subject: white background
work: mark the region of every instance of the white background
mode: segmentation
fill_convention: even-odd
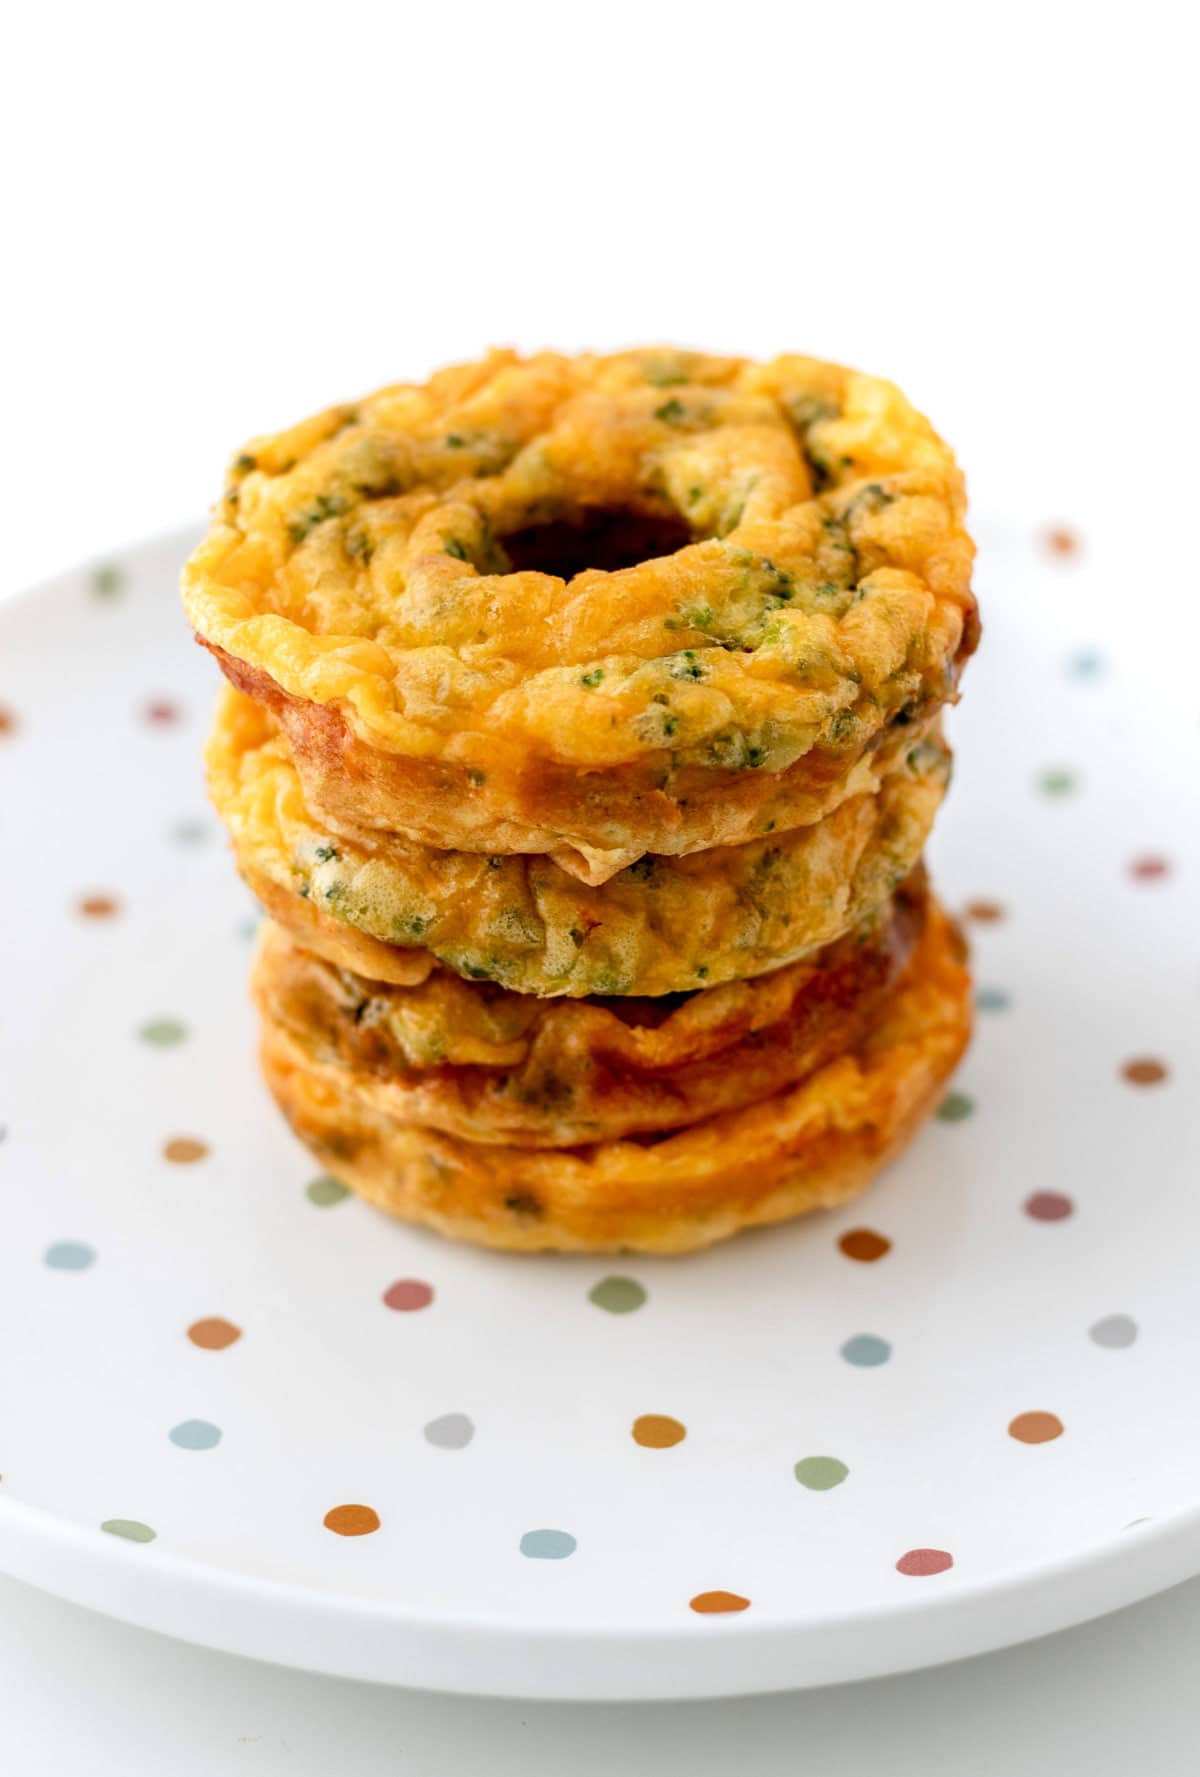
[[[1196,411],[1196,101],[1185,4],[917,3],[641,3],[364,5],[355,0],[66,5],[15,8],[4,35],[5,270],[0,484],[7,497],[4,572],[17,585],[76,557],[195,516],[219,492],[226,460],[245,438],[388,380],[406,379],[492,343],[573,347],[664,340],[754,354],[797,348],[893,376],[956,444],[978,490],[1008,509],[1070,509],[1100,479],[1116,500],[1148,500],[1160,517],[1195,491],[1182,428]]]
[[[496,344],[602,346],[659,340],[756,354],[798,348],[894,376],[958,446],[978,505],[1038,523],[1129,502],[1180,534],[1178,586],[1131,588],[1131,610],[1158,612],[1195,589],[1197,355],[1195,66],[1185,5],[791,4],[405,5],[30,4],[4,26],[5,271],[1,285],[3,588],[196,516],[219,489],[224,461],[244,439],[322,405]],[[105,1625],[4,1582],[0,1587],[0,1762],[15,1773],[312,1771],[525,1772],[748,1769],[925,1772],[1189,1770],[1189,1701],[1200,1638],[1200,1589],[1193,1585],[1104,1624],[955,1670],[806,1698],[624,1712],[434,1701],[271,1672]]]

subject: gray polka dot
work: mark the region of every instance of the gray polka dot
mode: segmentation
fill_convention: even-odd
[[[212,823],[201,817],[192,817],[177,821],[169,828],[169,837],[175,843],[185,846],[201,845],[208,843],[213,834]]]
[[[473,1440],[475,1430],[473,1422],[467,1415],[460,1413],[448,1413],[432,1420],[423,1428],[426,1441],[437,1448],[455,1451],[464,1448]]]
[[[1094,1343],[1106,1349],[1124,1349],[1132,1345],[1138,1337],[1138,1327],[1133,1319],[1124,1314],[1114,1314],[1101,1318],[1089,1328],[1089,1336]]]

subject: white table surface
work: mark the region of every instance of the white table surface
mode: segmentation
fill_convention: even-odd
[[[114,0],[101,9],[47,1],[10,22],[0,152],[12,169],[0,343],[0,478],[8,498],[1,591],[197,515],[243,437],[390,378],[413,376],[495,340],[574,347],[659,338],[749,352],[806,349],[896,376],[955,442],[987,506],[1072,521],[1096,498],[1150,497],[1159,518],[1195,507],[1194,74],[1178,0],[1144,0],[1136,9],[1033,2],[787,7],[743,0],[734,8],[538,5],[415,7],[210,0],[203,9]],[[1180,1775],[1194,1770],[1200,1580],[1082,1629],[962,1665],[842,1690],[696,1705],[551,1706],[428,1697],[279,1671],[158,1639],[0,1580],[0,1770],[15,1777],[216,1777],[245,1772],[588,1777],[588,1773],[814,1772],[820,1777]],[[1194,597],[1194,568],[1185,546],[1177,590]]]
[[[1196,1770],[1195,1672],[1200,1653],[1200,1579],[1087,1626],[987,1657],[913,1675],[787,1696],[693,1704],[551,1705],[441,1697],[315,1677],[197,1649],[111,1622],[3,1579],[0,1583],[0,1768],[15,1777],[325,1777],[398,1777],[682,1777],[740,1769],[750,1777],[885,1777],[1115,1777],[1142,1770],[1150,1777],[1184,1777]]]

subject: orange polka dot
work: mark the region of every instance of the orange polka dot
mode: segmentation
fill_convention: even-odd
[[[120,903],[113,897],[106,894],[93,894],[81,898],[77,904],[77,910],[82,917],[93,919],[105,919],[113,917],[120,911]]]
[[[169,1139],[164,1145],[162,1151],[165,1159],[176,1164],[192,1164],[202,1160],[208,1156],[210,1149],[204,1141],[193,1137],[180,1136]]]
[[[1138,1086],[1156,1085],[1166,1080],[1168,1076],[1168,1070],[1165,1064],[1153,1057],[1137,1057],[1128,1061],[1122,1066],[1121,1073],[1126,1082]]]
[[[892,1243],[888,1238],[869,1228],[857,1228],[846,1231],[838,1241],[839,1248],[846,1257],[862,1263],[874,1263],[891,1251]]]
[[[690,1601],[690,1609],[700,1614],[719,1614],[740,1612],[749,1608],[751,1601],[747,1598],[722,1589],[698,1593]]]
[[[1041,1411],[1030,1411],[1018,1415],[1009,1423],[1008,1432],[1012,1438],[1026,1444],[1038,1444],[1054,1440],[1063,1435],[1064,1427],[1060,1419],[1052,1413]]]
[[[1048,528],[1044,535],[1045,546],[1052,555],[1062,558],[1070,557],[1079,554],[1081,547],[1081,541],[1077,533],[1068,527],[1060,525]]]
[[[633,1439],[639,1445],[646,1448],[669,1448],[683,1441],[687,1434],[685,1424],[670,1416],[655,1414],[644,1414],[635,1419],[632,1428]]]
[[[224,1350],[241,1337],[241,1329],[222,1317],[208,1317],[197,1320],[187,1328],[187,1338],[200,1349],[211,1350]]]
[[[976,899],[967,903],[964,910],[967,918],[978,923],[1001,923],[1006,917],[1006,911],[1002,904],[989,899]]]
[[[341,1536],[352,1537],[373,1533],[380,1528],[381,1522],[378,1514],[371,1506],[355,1503],[334,1506],[325,1515],[323,1522],[326,1528]]]
[[[0,737],[8,736],[15,732],[18,726],[18,721],[14,712],[8,707],[0,705]]]

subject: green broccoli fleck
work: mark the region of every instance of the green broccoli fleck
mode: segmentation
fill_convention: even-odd
[[[344,514],[349,508],[349,501],[341,494],[324,494],[317,497],[312,505],[290,518],[287,524],[289,538],[295,547],[303,543],[316,527],[327,520]]]
[[[714,622],[714,612],[708,604],[689,608],[681,612],[678,616],[665,619],[664,627],[670,630],[685,628],[705,629]]]

